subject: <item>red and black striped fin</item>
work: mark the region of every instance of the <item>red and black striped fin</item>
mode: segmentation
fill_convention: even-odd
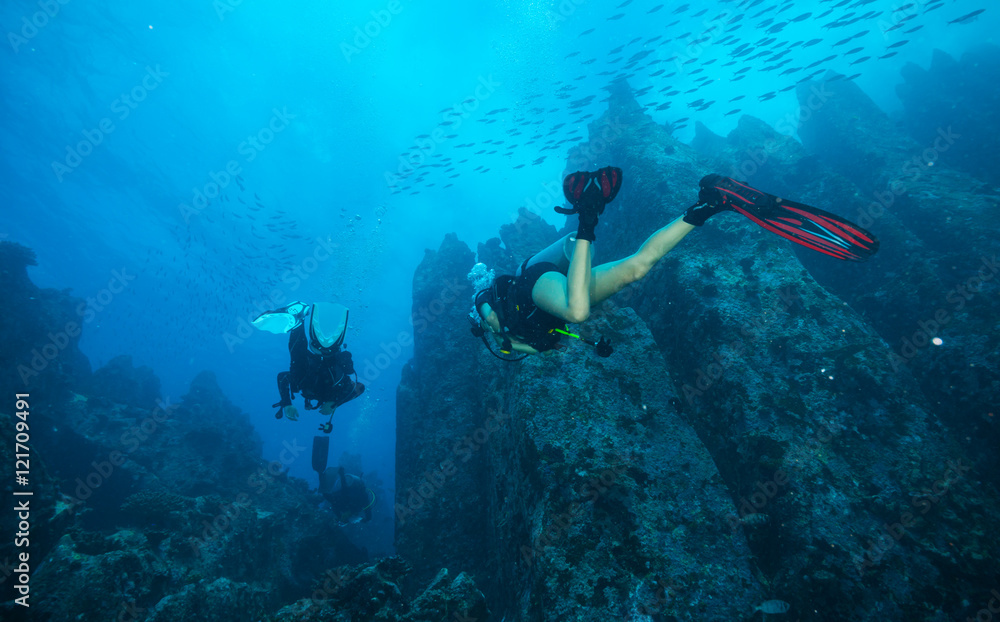
[[[879,250],[879,242],[875,235],[853,223],[836,215],[814,207],[769,195],[732,179],[719,176],[708,185],[719,192],[724,206],[736,211],[767,230],[808,248],[847,261],[863,262],[871,258]]]
[[[598,170],[594,175],[595,180],[598,182],[605,205],[611,202],[616,196],[621,187],[622,177],[622,172],[620,168],[608,166]]]
[[[577,206],[580,202],[584,194],[584,191],[587,187],[592,175],[590,172],[579,171],[569,175],[564,179],[563,188],[565,197],[572,205]]]
[[[806,247],[843,260],[861,262],[869,260],[879,250],[879,241],[872,233],[836,215],[817,208],[783,199],[775,199],[768,208],[750,211],[739,205],[733,204],[734,209],[765,229]]]

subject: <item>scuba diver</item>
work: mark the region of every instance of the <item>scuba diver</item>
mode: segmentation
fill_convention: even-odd
[[[320,483],[319,491],[330,505],[341,526],[352,523],[361,522],[369,522],[372,517],[372,508],[375,503],[375,495],[373,491],[366,487],[361,477],[346,473],[343,466],[335,468],[331,467],[326,469],[319,474]]]
[[[620,190],[623,171],[612,166],[593,172],[576,172],[564,178],[563,191],[572,208],[554,208],[558,213],[579,215],[577,235],[569,234],[525,261],[514,275],[495,276],[482,264],[477,264],[469,275],[477,290],[469,317],[473,332],[497,358],[517,361],[531,354],[564,348],[562,335],[581,338],[568,331],[567,324],[585,322],[592,307],[645,276],[659,260],[693,230],[721,211],[735,211],[769,231],[806,247],[843,260],[865,261],[876,253],[880,244],[873,234],[829,212],[761,192],[730,178],[712,174],[701,179],[698,201],[668,225],[654,232],[630,257],[592,267],[591,252],[599,217]],[[613,352],[609,341],[603,338],[595,342],[584,341],[596,347],[596,354],[607,357]],[[490,334],[498,345],[500,353],[495,352],[486,335]]]
[[[340,304],[320,302],[311,305],[295,302],[281,309],[265,312],[253,320],[252,324],[260,329],[277,334],[289,333],[289,345],[290,361],[289,370],[278,374],[277,379],[280,401],[271,406],[278,408],[275,418],[284,416],[293,421],[298,420],[298,411],[291,402],[296,393],[301,393],[306,410],[317,410],[329,419],[318,428],[328,435],[332,429],[332,417],[337,407],[360,396],[366,387],[357,380],[351,353],[342,347],[347,325],[348,309]]]

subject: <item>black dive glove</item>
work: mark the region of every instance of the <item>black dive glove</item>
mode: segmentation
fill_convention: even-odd
[[[596,344],[594,344],[596,348],[596,353],[601,357],[609,357],[613,353],[613,349],[609,340],[602,336]]]
[[[720,188],[733,180],[716,174],[711,174],[702,178],[699,184],[700,188],[699,192],[698,203],[688,208],[683,217],[684,222],[696,226],[701,226],[712,216],[722,211],[733,211],[728,199]]]
[[[605,167],[594,172],[579,171],[566,177],[563,186],[564,194],[573,207],[571,209],[556,207],[555,211],[562,214],[578,214],[579,220],[577,239],[583,239],[594,242],[596,238],[595,231],[599,218],[607,204],[615,198],[621,186],[622,178],[622,170],[616,167]]]

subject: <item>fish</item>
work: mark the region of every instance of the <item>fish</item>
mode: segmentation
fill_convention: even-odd
[[[664,5],[660,4],[647,11],[647,14],[651,14],[656,12],[662,9]]]
[[[965,23],[971,21],[979,15],[986,11],[984,9],[980,9],[948,22],[946,23],[950,24],[960,24]]]
[[[892,49],[900,47],[904,45],[910,41],[908,40],[903,40],[890,45],[885,49]]]
[[[564,60],[578,55],[581,53],[578,51],[577,51],[569,54],[564,57]]]
[[[626,1],[622,3],[615,8],[623,8],[627,6],[633,2],[633,0],[624,0]]]
[[[741,109],[734,109],[724,114],[723,116],[729,116],[741,112]]]
[[[890,58],[898,54],[896,53],[898,52],[891,52],[877,58],[881,59],[885,59]]]
[[[754,612],[759,611],[765,614],[782,614],[787,612],[790,608],[790,604],[784,601],[778,600],[768,600],[755,607]]]
[[[620,19],[626,15],[624,13],[620,13],[610,17],[605,21],[614,21]]]
[[[584,36],[592,33],[596,30],[595,28],[591,28],[582,32],[577,36]]]
[[[872,57],[870,56],[864,56],[850,63],[849,64],[849,65],[853,65],[862,63],[870,59]]]

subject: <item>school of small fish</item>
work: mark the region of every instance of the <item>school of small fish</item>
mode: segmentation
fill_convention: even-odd
[[[640,21],[636,29],[664,33],[617,42],[602,54],[595,53],[599,27],[585,28],[575,37],[582,47],[563,56],[562,62],[579,64],[581,74],[569,81],[559,80],[520,98],[515,107],[496,108],[483,113],[475,121],[498,130],[493,139],[455,144],[451,153],[436,149],[428,154],[419,141],[431,138],[433,132],[417,136],[417,143],[399,155],[402,161],[418,162],[390,181],[391,193],[414,195],[439,184],[448,189],[463,172],[488,173],[491,169],[477,159],[498,154],[512,159],[516,149],[532,146],[541,154],[531,165],[542,164],[552,150],[560,153],[583,137],[583,123],[600,114],[603,101],[593,94],[576,98],[575,92],[592,88],[578,83],[596,77],[606,84],[622,79],[653,84],[635,90],[636,99],[650,112],[662,113],[682,106],[702,113],[721,103],[694,95],[712,82],[738,83],[754,73],[773,75],[773,89],[751,95],[762,103],[832,70],[829,81],[853,80],[861,76],[862,65],[894,57],[930,19],[942,19],[947,26],[969,24],[987,9],[952,17],[942,10],[955,0],[920,0],[888,3],[882,0],[818,0],[822,10],[804,11],[796,0],[720,0],[722,11],[685,3],[674,8],[662,3],[625,0],[608,12],[607,23]],[[830,37],[804,40],[780,35],[800,22],[830,32]],[[436,131],[445,131],[455,123],[451,107],[447,107]],[[669,121],[674,132],[687,127],[686,118]],[[545,120],[558,114],[561,121],[568,112],[571,119],[549,126]],[[438,142],[445,147],[457,134],[445,134]],[[871,33],[881,41],[864,45],[861,41]],[[743,108],[733,107],[721,116],[738,115]],[[730,104],[747,96],[743,93],[725,102]],[[513,169],[523,168],[527,163],[517,163]],[[461,103],[476,104],[474,98]],[[439,171],[444,179],[432,176]]]
[[[390,191],[405,198],[435,187],[450,188],[461,175],[491,173],[490,156],[507,158],[515,170],[564,157],[568,148],[587,137],[586,123],[603,112],[610,83],[643,84],[632,92],[645,111],[676,132],[688,126],[693,116],[720,106],[719,116],[728,117],[742,113],[741,101],[765,102],[825,73],[825,80],[854,80],[872,63],[894,57],[926,25],[957,29],[976,20],[987,8],[961,14],[952,7],[959,0],[920,0],[889,3],[885,0],[817,0],[822,9],[808,10],[796,0],[721,0],[714,10],[690,2],[676,6],[640,0],[626,0],[607,13],[608,27],[590,26],[567,38],[579,45],[560,59],[562,71],[579,74],[568,80],[528,79],[526,91],[508,106],[488,109],[473,97],[459,103],[475,110],[460,122],[452,105],[441,110],[441,122],[415,138],[415,144],[398,156],[407,163],[389,184]],[[372,236],[354,236],[355,225],[362,218],[341,208],[339,228],[322,228],[324,243],[296,217],[252,190],[241,175],[177,230],[178,247],[150,248],[141,269],[152,268],[155,279],[181,280],[163,284],[162,291],[199,290],[206,284],[229,304],[210,324],[199,327],[207,337],[238,331],[237,319],[261,311],[261,295],[280,289],[285,295],[312,276],[310,258],[303,259],[303,250],[338,245],[337,282],[326,283],[347,303],[365,287],[362,267],[347,265],[352,257],[377,253]],[[476,123],[486,140],[459,142],[461,122]],[[771,89],[747,94],[741,82],[751,76],[767,76]],[[799,24],[816,26],[828,36],[813,38],[788,37]],[[731,96],[714,99],[699,92],[721,83],[730,86]],[[651,36],[632,36],[614,40],[604,30],[619,32],[634,22],[631,32],[660,32]],[[170,334],[151,326],[147,334],[169,346]],[[527,146],[537,155],[529,161],[513,161]],[[557,26],[566,30],[576,23],[572,15]],[[165,292],[164,307],[172,305]],[[432,139],[435,149],[424,148]]]

